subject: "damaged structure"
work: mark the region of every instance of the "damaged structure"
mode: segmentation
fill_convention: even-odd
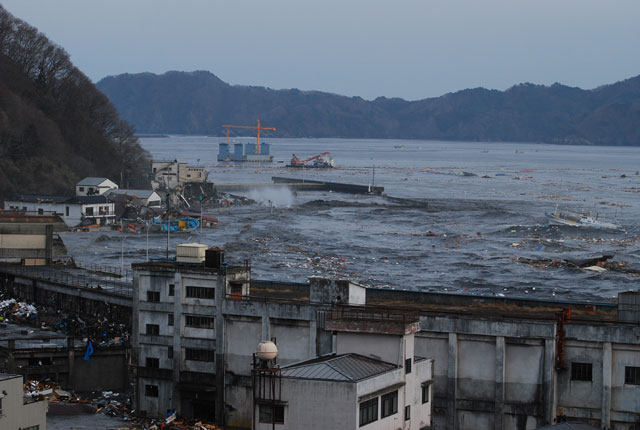
[[[136,408],[156,417],[173,408],[185,416],[208,417],[223,425],[245,428],[260,424],[260,404],[272,404],[263,410],[262,419],[271,425],[311,426],[295,411],[309,400],[293,394],[314,379],[304,372],[313,369],[328,377],[320,379],[329,394],[338,387],[327,372],[332,363],[369,363],[393,381],[370,392],[356,388],[348,427],[391,428],[502,429],[524,430],[567,420],[581,421],[604,428],[626,430],[640,420],[640,292],[620,293],[617,303],[568,302],[486,297],[369,288],[344,280],[310,279],[308,284],[252,280],[249,265],[233,266],[225,265],[222,250],[208,250],[205,263],[197,264],[171,261],[134,264],[133,361],[136,365]],[[257,397],[252,379],[255,344],[268,339],[277,344],[282,393],[278,399]],[[385,422],[396,389],[404,394],[402,405],[410,408]],[[399,378],[413,368],[418,376],[415,380]],[[359,388],[358,374],[343,375]],[[428,396],[428,409],[421,410],[423,389]]]

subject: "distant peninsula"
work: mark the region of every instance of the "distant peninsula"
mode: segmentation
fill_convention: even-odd
[[[277,127],[276,137],[432,139],[466,141],[539,142],[561,144],[580,144],[630,146],[640,144],[640,76],[589,90],[556,84],[547,86],[525,83],[516,85],[505,91],[474,88],[416,101],[381,97],[372,101],[317,91],[280,90],[251,86],[229,85],[207,71],[185,72],[172,71],[159,75],[150,73],[126,74],[104,78],[96,85],[112,102],[122,118],[134,125],[139,133],[169,134],[222,135],[222,124],[254,124],[257,118],[264,124]]]

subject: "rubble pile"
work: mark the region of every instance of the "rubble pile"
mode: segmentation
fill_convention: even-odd
[[[20,302],[13,299],[7,299],[9,300],[0,301],[0,321],[5,319],[16,322],[28,322],[34,319],[38,316],[38,310],[36,307],[25,302]]]

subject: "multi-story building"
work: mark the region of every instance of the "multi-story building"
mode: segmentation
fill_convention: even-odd
[[[152,164],[152,173],[154,177],[152,184],[154,189],[161,189],[172,190],[183,186],[187,183],[202,183],[207,181],[207,173],[205,167],[194,166],[190,166],[186,163],[181,163],[176,160],[173,161],[154,161]]]
[[[473,296],[368,288],[343,280],[310,279],[308,283],[288,283],[250,280],[249,266],[232,267],[222,264],[219,250],[210,263],[149,262],[133,265],[138,291],[134,301],[134,359],[137,364],[137,408],[153,415],[164,415],[168,409],[177,409],[181,415],[207,417],[231,426],[251,428],[255,401],[251,375],[254,349],[261,340],[273,340],[279,349],[278,362],[282,369],[283,386],[304,385],[306,379],[298,371],[315,358],[335,353],[337,359],[353,353],[404,369],[418,361],[404,362],[408,358],[402,337],[388,335],[390,317],[379,317],[379,324],[357,325],[357,321],[376,321],[376,311],[402,316],[403,320],[420,324],[413,334],[411,357],[428,357],[433,365],[430,388],[429,419],[434,428],[461,429],[528,429],[565,420],[583,421],[606,429],[627,430],[640,421],[640,292],[620,293],[617,303],[576,302]],[[374,428],[382,424],[382,396],[388,394],[389,386],[381,386],[377,412],[362,405],[370,398],[357,388],[358,406],[353,408],[353,418],[364,406],[367,419],[379,418],[361,427]],[[294,406],[303,400],[293,396],[282,410],[284,419],[293,419]],[[405,381],[405,391],[416,394],[424,381]],[[375,343],[365,341],[373,332]],[[330,357],[321,366],[331,366]],[[399,371],[387,368],[390,375]],[[326,387],[337,387],[328,381]]]

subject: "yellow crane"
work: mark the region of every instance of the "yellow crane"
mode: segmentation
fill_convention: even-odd
[[[256,130],[257,134],[257,142],[256,153],[260,155],[260,135],[262,130],[269,130],[274,131],[277,129],[274,127],[262,127],[260,121],[261,120],[257,120],[257,126],[249,126],[227,125],[222,125],[223,128],[226,128],[226,141],[228,145],[229,143],[230,129],[233,128],[248,129],[252,129]]]

